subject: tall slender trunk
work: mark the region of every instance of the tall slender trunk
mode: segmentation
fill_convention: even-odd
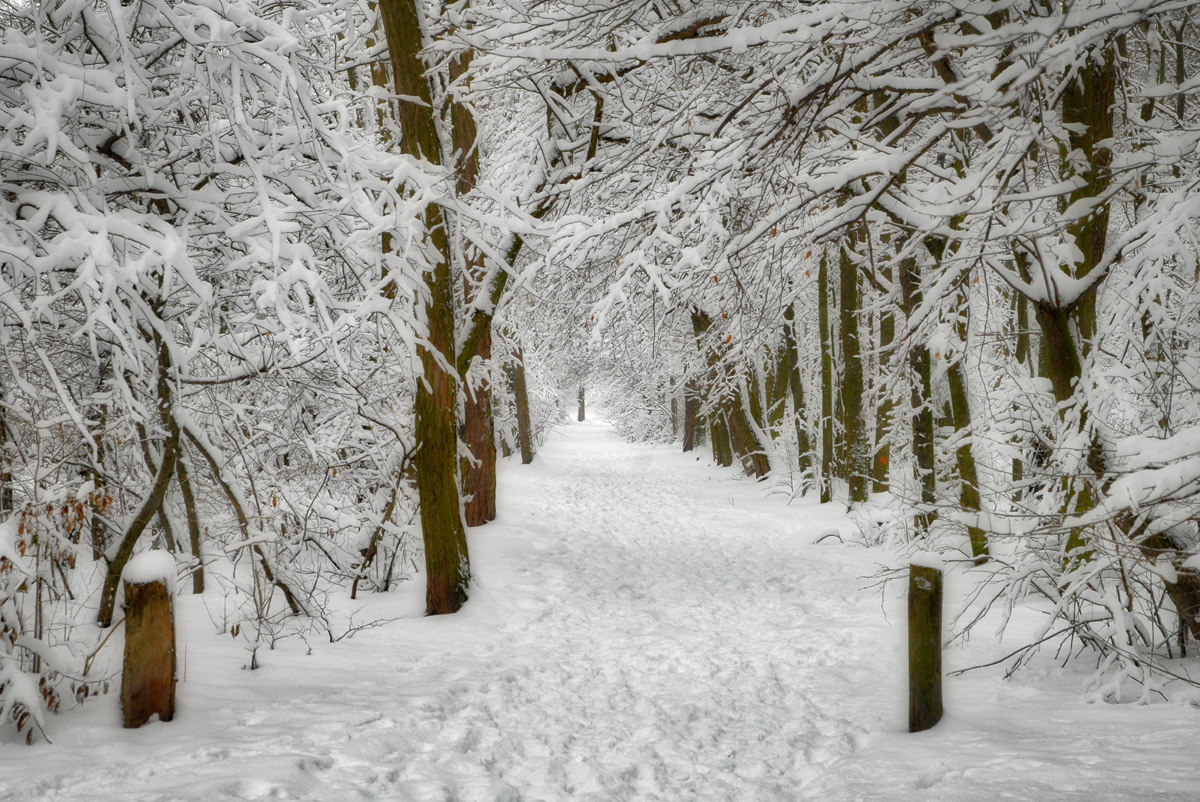
[[[512,360],[509,364],[510,382],[514,398],[518,430],[518,439],[521,451],[523,464],[530,464],[534,457],[529,401],[522,348],[518,345],[512,353]]]
[[[166,344],[156,332],[157,368],[156,399],[160,421],[165,432],[161,458],[151,486],[121,539],[107,566],[97,616],[98,625],[103,628],[111,626],[114,617],[116,596],[123,570],[133,555],[137,541],[161,508],[173,477],[180,446],[181,433],[172,410],[173,402],[169,377],[170,357]]]
[[[913,518],[918,533],[925,533],[936,514],[929,508],[936,502],[936,484],[934,446],[934,427],[932,403],[931,360],[927,345],[910,341],[917,336],[914,330],[915,314],[922,301],[921,280],[916,258],[903,259],[899,266],[899,282],[901,287],[902,305],[909,333],[908,356],[911,420],[915,472],[920,488],[920,504],[927,507]]]
[[[884,386],[879,391],[873,454],[871,460],[871,469],[872,491],[878,493],[887,492],[889,488],[890,452],[889,439],[893,423],[894,405],[894,398],[888,387]],[[883,362],[885,355],[889,352],[895,337],[895,318],[893,309],[889,308],[880,312],[879,325],[879,362]],[[890,285],[892,279],[891,270],[889,266],[880,272],[882,280]]]
[[[672,438],[673,443],[679,435],[679,414],[678,393],[674,376],[669,379],[669,405],[671,422]]]
[[[496,454],[492,388],[490,374],[492,341],[492,313],[486,313],[482,333],[468,345],[470,352],[459,356],[456,362],[460,365],[466,364],[468,370],[460,370],[459,378],[465,389],[463,431],[463,442],[472,456],[463,458],[460,465],[465,519],[468,526],[480,526],[496,518]],[[456,99],[451,102],[451,131],[457,180],[456,191],[460,197],[469,194],[477,183],[479,171],[476,123],[470,107]],[[482,253],[475,248],[464,248],[462,253],[464,298],[469,309],[487,290],[483,283],[487,273]],[[464,80],[473,58],[470,50],[456,54],[449,64],[449,78],[453,83]],[[470,385],[468,372],[476,356],[490,375]]]
[[[205,587],[205,577],[202,548],[201,531],[198,512],[188,470],[182,450],[176,462],[176,479],[184,501],[186,520],[192,557],[197,563],[192,572],[193,594],[203,594]]]
[[[812,468],[812,456],[806,414],[805,398],[801,373],[795,321],[795,306],[793,302],[784,309],[784,348],[789,354],[786,379],[793,401],[798,457],[798,467],[802,475],[810,473]]]
[[[1083,179],[1063,201],[1064,210],[1104,195],[1110,187],[1112,154],[1110,148],[1114,130],[1112,103],[1116,93],[1116,56],[1111,48],[1086,60],[1075,79],[1067,83],[1062,99],[1062,120],[1068,127],[1068,149],[1083,156],[1078,160],[1064,160],[1064,179]],[[1094,289],[1067,306],[1035,305],[1035,310],[1041,333],[1047,370],[1061,413],[1072,396],[1078,408],[1078,426],[1088,430],[1088,411],[1082,391],[1083,366],[1096,332],[1096,293]],[[1100,201],[1088,213],[1069,221],[1066,232],[1082,257],[1069,272],[1077,279],[1089,275],[1102,261],[1107,240],[1111,204]],[[1067,481],[1067,509],[1079,515],[1093,508],[1097,500],[1093,484],[1105,471],[1102,448],[1096,432],[1089,433],[1088,475]],[[1067,538],[1065,553],[1087,559],[1091,554],[1086,531],[1075,528]]]
[[[461,464],[465,518],[468,526],[480,526],[496,518],[496,475],[497,453],[496,449],[492,389],[490,378],[485,378],[477,384],[464,386],[463,442],[471,453],[471,458],[463,457]],[[483,336],[479,338],[475,354],[488,366],[492,360],[492,329],[489,325]]]
[[[849,488],[850,503],[864,502],[868,499],[869,449],[864,414],[864,387],[858,314],[860,306],[858,272],[853,260],[853,249],[863,234],[857,230],[845,236],[839,255],[839,283],[841,298],[839,313],[839,325],[842,377],[840,392],[845,448],[845,472]]]
[[[829,313],[829,286],[827,256],[823,253],[820,260],[818,271],[818,321],[822,352],[821,363],[821,452],[820,503],[828,503],[832,501],[832,485],[834,440],[833,397],[833,360]]]
[[[1022,294],[1014,292],[1013,297],[1015,324],[1017,329],[1015,355],[1016,361],[1030,371],[1029,375],[1033,375],[1033,367],[1031,353],[1032,345],[1031,341],[1028,299]],[[1024,451],[1022,447],[1013,459],[1011,466],[1011,477],[1014,485],[1013,498],[1014,502],[1018,500],[1022,492],[1018,485],[1023,481],[1025,472]]]
[[[964,366],[965,356],[961,356],[948,368],[947,377],[951,401],[953,425],[958,441],[955,454],[957,471],[960,484],[960,506],[966,513],[977,513],[982,511],[976,462],[972,450],[971,414]],[[989,553],[988,542],[983,529],[973,523],[967,526],[973,556],[977,565],[987,561]],[[957,326],[960,340],[966,347],[969,335],[969,300],[964,294]],[[965,348],[964,353],[969,352],[969,348]]]
[[[427,573],[426,612],[432,615],[456,612],[466,600],[471,577],[460,495],[456,414],[458,391],[458,371],[443,366],[455,364],[454,296],[451,278],[448,234],[441,210],[432,205],[425,210],[424,227],[432,248],[426,250],[435,260],[426,275],[423,316],[429,340],[418,347],[423,380],[416,383],[416,453],[414,457]],[[420,54],[423,50],[421,13],[415,0],[379,0],[392,63],[395,91],[399,98],[396,112],[401,132],[399,147],[404,154],[436,165],[441,163],[431,90]]]
[[[12,483],[12,454],[14,450],[9,443],[10,435],[7,423],[7,392],[0,386],[0,520],[4,520],[8,514],[14,512],[15,502],[15,495]]]
[[[686,453],[692,451],[697,444],[697,431],[700,403],[700,392],[697,381],[693,378],[685,383],[684,394],[683,439],[682,451]]]

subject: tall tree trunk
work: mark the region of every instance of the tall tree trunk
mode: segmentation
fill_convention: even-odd
[[[468,526],[480,526],[496,518],[496,471],[497,457],[491,380],[486,378],[474,386],[465,386],[463,434],[464,443],[471,453],[471,459],[464,456],[461,462],[465,518]],[[478,342],[476,354],[487,366],[491,363],[492,333],[489,325]]]
[[[8,515],[14,511],[15,503],[15,495],[12,483],[12,455],[14,451],[10,444],[10,435],[7,423],[7,392],[0,386],[0,521],[6,519]]]
[[[894,398],[888,387],[884,386],[879,393],[873,455],[871,461],[872,491],[878,493],[887,492],[889,488],[890,446],[888,441],[893,423],[894,405]],[[895,318],[893,309],[889,308],[880,312],[879,325],[879,361],[882,363],[886,354],[891,350],[895,336]],[[890,267],[880,272],[882,280],[890,285],[892,279]]]
[[[1114,127],[1112,106],[1116,93],[1116,54],[1109,46],[1101,53],[1093,54],[1080,69],[1077,78],[1067,83],[1062,99],[1063,122],[1068,126],[1068,146],[1071,152],[1082,154],[1082,161],[1064,161],[1064,179],[1082,179],[1063,202],[1064,210],[1106,194],[1110,186],[1112,154],[1110,148]],[[1083,366],[1096,332],[1095,289],[1065,308],[1039,304],[1036,309],[1050,379],[1061,410],[1074,393],[1082,391]],[[1082,256],[1070,272],[1076,278],[1087,276],[1101,263],[1106,246],[1111,204],[1102,202],[1095,205],[1088,213],[1068,222],[1067,233]],[[1078,515],[1095,507],[1096,495],[1092,483],[1104,473],[1102,448],[1097,435],[1091,432],[1087,465],[1091,476],[1077,478],[1068,489],[1067,508]],[[1073,554],[1085,559],[1090,556],[1087,533],[1077,528],[1068,537],[1065,550],[1068,557]],[[1088,429],[1088,410],[1085,406],[1079,409],[1079,426]],[[1082,394],[1074,403],[1085,404]],[[1072,328],[1078,332],[1078,343]]]
[[[829,313],[829,286],[827,256],[823,253],[819,262],[818,277],[818,321],[822,352],[821,363],[821,389],[822,393],[821,416],[821,454],[820,503],[828,503],[832,501],[833,455],[834,450],[833,385],[833,360]]]
[[[751,424],[752,414],[747,414],[748,401],[742,397],[742,393],[754,391],[747,390],[741,382],[735,382],[736,390],[723,398],[722,404],[725,411],[725,419],[729,427],[730,443],[745,473],[758,479],[763,479],[769,474],[770,468],[769,460]]]
[[[971,419],[967,386],[964,367],[965,356],[961,356],[949,368],[947,372],[954,430],[958,439],[956,450],[956,464],[960,485],[960,506],[966,513],[978,513],[982,510],[976,464],[972,449]],[[982,528],[971,523],[967,528],[973,556],[977,565],[987,562],[989,552],[987,538]],[[969,335],[969,299],[964,296],[957,325],[960,340],[966,347]]]
[[[528,394],[522,348],[518,345],[513,352],[511,361],[508,368],[510,372],[510,384],[514,398],[518,430],[518,439],[521,451],[523,464],[530,464],[534,457],[533,443]]]
[[[741,396],[742,384],[733,374],[731,368],[723,363],[720,352],[713,346],[707,348],[707,359],[710,370],[709,386],[715,384],[719,371],[723,381],[719,384],[733,388],[719,396],[709,417],[709,425],[712,435],[714,459],[719,465],[726,466],[731,465],[735,454],[747,475],[763,478],[769,473],[769,461],[751,426],[745,401]],[[711,318],[704,312],[694,308],[692,312],[693,329],[698,346],[702,347],[702,338],[712,324]]]
[[[845,237],[840,252],[839,264],[840,270],[839,283],[841,295],[839,327],[842,365],[841,402],[845,443],[845,471],[849,487],[849,499],[851,503],[864,502],[868,500],[869,447],[864,416],[864,386],[858,315],[860,306],[858,272],[853,260],[853,249],[863,234],[856,230]]]
[[[202,549],[201,532],[197,508],[188,470],[186,466],[186,461],[182,449],[176,463],[176,479],[184,501],[187,526],[191,553],[197,564],[192,572],[193,594],[203,594],[205,587],[205,578]]]
[[[899,279],[902,297],[902,310],[905,314],[909,333],[908,358],[914,463],[914,469],[920,488],[920,504],[928,508],[914,516],[914,524],[919,534],[926,532],[935,517],[929,508],[936,502],[936,485],[934,445],[934,427],[932,401],[931,360],[927,345],[911,341],[915,336],[915,314],[922,301],[921,281],[916,258],[903,259],[899,266]]]
[[[457,612],[466,600],[471,576],[460,498],[456,426],[458,371],[444,369],[443,365],[455,363],[454,298],[450,272],[450,250],[445,222],[440,208],[432,206],[425,210],[424,229],[433,247],[427,250],[435,260],[426,276],[424,315],[429,342],[418,346],[423,380],[416,383],[416,470],[427,577],[426,612],[431,615]],[[401,136],[399,146],[403,154],[437,165],[441,163],[432,93],[420,55],[424,47],[421,36],[420,11],[415,0],[379,0],[392,64]]]
[[[166,344],[156,332],[155,339],[158,352],[156,398],[160,420],[166,433],[162,453],[153,482],[117,547],[108,564],[102,589],[97,618],[98,625],[103,628],[111,626],[114,617],[116,596],[123,570],[133,555],[137,541],[161,508],[173,477],[180,446],[181,433],[172,410],[173,404],[169,377],[170,359]]]
[[[1027,375],[1033,375],[1033,361],[1031,355],[1032,345],[1031,341],[1028,298],[1017,292],[1013,292],[1013,299],[1017,333],[1016,339],[1015,360],[1031,372]],[[1022,448],[1012,460],[1011,475],[1014,487],[1013,498],[1014,502],[1020,499],[1021,491],[1018,485],[1023,481],[1025,472],[1024,451]]]
[[[669,381],[669,404],[671,421],[672,443],[679,437],[679,415],[678,392],[676,386],[675,380],[672,376]]]
[[[724,416],[724,411],[718,408],[713,410],[707,417],[714,463],[723,467],[730,467],[733,463],[733,455],[728,426]]]
[[[798,467],[802,475],[810,473],[812,468],[812,456],[806,414],[805,398],[801,373],[795,322],[795,306],[793,302],[784,309],[784,348],[789,354],[786,378],[793,402],[798,455]]]
[[[687,381],[684,390],[683,453],[691,452],[697,444],[697,429],[699,414],[700,402],[698,382],[693,378]]]
[[[971,448],[972,438],[970,429],[971,423],[968,396],[963,368],[963,360],[959,359],[948,369],[947,376],[950,392],[954,429],[959,439],[956,451],[956,463],[960,484],[960,506],[966,513],[978,513],[981,509],[976,463]],[[988,544],[984,531],[976,525],[972,524],[967,527],[973,556],[977,565],[986,562],[989,553]]]
[[[491,376],[492,315],[489,311],[481,323],[483,331],[467,345],[471,352],[459,355],[455,363],[467,366],[467,370],[459,370],[465,393],[464,406],[463,441],[472,458],[464,457],[461,462],[465,520],[468,526],[480,526],[496,518],[496,450]],[[460,197],[469,194],[477,184],[479,169],[476,123],[470,107],[456,99],[451,102],[451,130],[457,179],[456,192]],[[482,295],[488,295],[484,282],[487,273],[482,253],[468,246],[462,252],[464,298],[468,308],[472,308]],[[472,59],[471,50],[456,54],[449,64],[449,77],[452,82],[464,81]],[[468,372],[477,356],[489,376],[473,384],[469,384]]]

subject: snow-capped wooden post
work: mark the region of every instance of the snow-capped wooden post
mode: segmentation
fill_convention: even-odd
[[[941,648],[942,612],[942,573],[940,561],[931,555],[913,560],[910,566],[910,579],[908,597],[909,681],[909,732],[919,732],[933,727],[943,715]]]
[[[175,638],[171,589],[176,573],[175,561],[168,552],[157,550],[142,553],[129,562],[123,572],[125,604],[125,644],[121,699],[123,720],[125,728],[136,728],[146,723],[156,714],[162,722],[171,720],[174,712],[176,679]]]
[[[581,422],[585,421],[585,388],[581,385],[578,391],[578,421]]]

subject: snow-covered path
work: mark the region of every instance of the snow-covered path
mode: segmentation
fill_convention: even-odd
[[[1195,799],[1194,712],[1181,708],[1084,705],[1070,679],[1034,672],[1015,684],[981,672],[948,683],[948,717],[929,733],[906,734],[900,599],[882,602],[864,579],[886,555],[815,540],[828,531],[852,529],[840,510],[765,496],[766,488],[671,449],[623,444],[607,425],[587,423],[557,431],[532,466],[503,465],[499,520],[469,534],[476,580],[469,606],[455,616],[423,618],[419,580],[398,593],[370,597],[355,620],[396,619],[333,645],[292,639],[260,655],[261,670],[246,671],[244,643],[215,633],[223,599],[179,597],[180,653],[186,653],[176,721],[120,730],[114,699],[106,699],[52,720],[55,745],[27,748],[0,743],[0,800],[429,800],[463,802],[581,800],[1023,800]],[[968,658],[947,655],[951,667],[1003,654],[1002,646],[986,644]]]
[[[527,615],[503,625],[505,635],[488,658],[492,667],[459,705],[454,699],[439,702],[438,714],[445,717],[442,754],[447,771],[482,774],[482,782],[540,791],[551,798],[793,800],[802,786],[826,765],[860,746],[863,730],[840,709],[855,676],[853,664],[837,660],[837,652],[860,654],[864,632],[834,627],[845,595],[818,567],[798,560],[795,534],[744,510],[708,471],[679,472],[652,453],[616,442],[605,426],[575,426],[565,431],[548,458],[556,470],[533,477],[520,495],[544,500],[505,518],[514,526],[541,535],[534,544],[544,550],[519,570],[529,577]]]

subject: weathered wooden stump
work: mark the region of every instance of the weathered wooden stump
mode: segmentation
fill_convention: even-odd
[[[908,601],[909,663],[909,732],[919,732],[933,727],[943,715],[941,648],[942,613],[942,571],[935,566],[914,564],[910,565],[910,579]]]
[[[146,723],[156,714],[162,722],[172,720],[175,707],[175,634],[170,587],[175,575],[175,564],[171,555],[161,551],[152,551],[136,556],[123,571],[125,603],[125,646],[121,701],[123,719],[125,728],[136,728]]]

